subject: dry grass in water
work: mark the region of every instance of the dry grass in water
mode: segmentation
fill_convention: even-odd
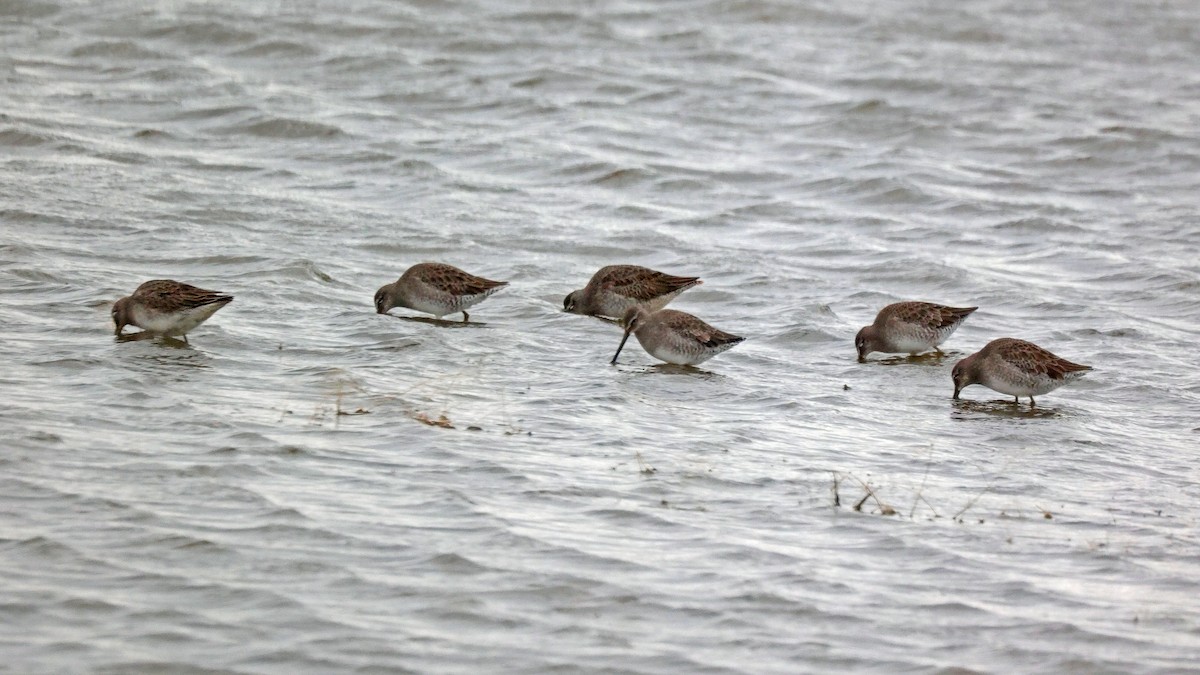
[[[845,491],[847,481],[852,480],[864,492],[851,505],[852,510],[862,513],[868,504],[874,504],[865,512],[888,516],[896,516],[901,514],[880,495],[880,486],[872,485],[853,474],[833,471],[831,491],[833,500],[833,506],[839,508],[843,506],[841,493]],[[971,519],[981,524],[986,521],[981,518],[967,518],[967,513],[977,505],[980,500],[992,490],[993,483],[989,482],[978,493],[971,496],[962,507],[948,517],[957,523],[964,523]],[[907,516],[909,520],[914,520],[918,504],[924,504],[932,515],[929,520],[941,519],[943,517],[935,506],[927,500],[923,493],[927,481],[923,477]],[[1039,506],[1034,507],[1042,519],[1049,520],[1055,518],[1051,512]],[[1002,510],[998,517],[1003,518],[1014,517]]]

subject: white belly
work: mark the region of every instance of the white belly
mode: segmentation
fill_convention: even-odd
[[[643,348],[654,357],[667,363],[678,365],[696,365],[708,360],[719,351],[684,351],[675,349],[668,345],[662,345],[658,346],[654,349],[648,349],[644,343]]]
[[[209,318],[226,303],[212,303],[207,305],[171,313],[150,312],[142,310],[135,310],[133,314],[134,324],[149,332],[169,336],[177,336],[184,335]]]
[[[894,349],[894,353],[907,353],[912,354],[931,350],[935,345],[928,340],[911,337],[893,340],[891,345]]]
[[[995,377],[987,378],[981,382],[984,386],[1004,394],[1019,397],[1030,397],[1042,395],[1060,387],[1068,381],[1075,378],[1054,379],[1044,376],[1029,378],[1024,378],[1020,380],[1012,380],[1005,378]]]
[[[419,312],[430,314],[439,319],[448,314],[454,313],[460,310],[454,308],[453,304],[434,301],[424,297],[419,297],[412,300],[407,303],[408,307]]]
[[[477,304],[489,296],[495,290],[474,295],[454,296],[447,293],[439,293],[435,295],[415,294],[405,299],[404,306],[414,310],[432,315],[439,319],[446,315],[461,312]]]

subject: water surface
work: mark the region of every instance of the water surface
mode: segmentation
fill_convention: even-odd
[[[81,2],[0,0],[0,512],[0,654],[18,672],[801,672],[805,671],[1176,672],[1193,668],[1200,649],[1198,487],[1200,280],[1197,173],[1200,168],[1200,11],[1190,2],[1140,2],[788,3],[761,0],[592,3]],[[560,311],[564,295],[609,263],[637,263],[706,280],[672,305],[750,339],[695,371],[661,367],[632,342],[612,368],[619,329]],[[1017,407],[979,386],[952,402],[951,364],[998,336],[1024,337],[1097,370],[1079,383]],[[441,260],[512,285],[472,311],[473,324],[454,327],[373,314],[372,293],[420,260]],[[148,278],[174,278],[235,294],[235,301],[190,335],[190,345],[112,339],[109,306]],[[937,358],[854,360],[853,335],[882,305],[902,298],[981,306]]]

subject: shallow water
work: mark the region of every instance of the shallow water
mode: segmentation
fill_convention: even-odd
[[[65,2],[0,0],[0,438],[0,654],[19,672],[761,672],[831,671],[1152,672],[1192,669],[1200,649],[1198,497],[1200,247],[1195,180],[1200,164],[1200,9],[1191,3],[967,2],[944,8],[894,2],[785,4],[758,0],[549,4],[403,3]],[[695,371],[658,365],[632,341],[612,368],[619,329],[560,311],[563,298],[602,264],[637,263],[706,280],[671,305],[750,339]],[[980,386],[951,401],[953,361],[1003,335],[1023,337],[1097,369],[1080,382],[1018,407]],[[371,295],[412,263],[431,258],[512,283],[456,326],[374,315]],[[232,293],[238,299],[190,335],[190,345],[112,339],[108,307],[142,281],[165,276]],[[945,358],[854,360],[853,335],[884,304],[904,298],[982,307],[947,344]]]

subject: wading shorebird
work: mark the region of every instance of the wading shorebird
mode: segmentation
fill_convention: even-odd
[[[495,281],[472,275],[456,267],[447,264],[427,262],[414,265],[404,272],[397,281],[379,288],[374,297],[374,302],[377,313],[384,314],[394,307],[403,307],[430,314],[439,319],[448,314],[463,313],[463,323],[469,320],[467,309],[477,304],[508,284],[504,281]]]
[[[115,335],[120,336],[125,325],[132,325],[143,329],[147,334],[171,337],[180,336],[187,343],[186,334],[209,318],[217,311],[233,300],[233,295],[203,289],[173,280],[151,280],[143,283],[130,295],[115,302],[112,308],[111,314],[115,327]]]
[[[1019,396],[1029,396],[1031,405],[1035,405],[1034,397],[1054,390],[1082,376],[1093,368],[1089,366],[1070,362],[1030,342],[1012,338],[1000,338],[988,343],[979,351],[959,361],[952,370],[954,389],[953,399],[959,399],[960,391],[973,384],[980,384],[1001,393],[1014,396],[1014,403],[1019,402]]]
[[[610,363],[615,365],[618,357],[630,335],[634,334],[645,351],[656,358],[671,364],[682,365],[697,365],[741,343],[745,338],[722,331],[687,313],[666,309],[651,313],[643,307],[635,306],[626,311],[621,321],[625,333]]]
[[[908,301],[888,305],[879,311],[872,325],[863,327],[856,336],[855,343],[859,360],[863,361],[870,352],[903,353],[914,354],[930,350],[941,351],[938,346],[952,335],[968,316],[979,308],[975,307],[955,308],[927,302]]]
[[[633,265],[611,265],[602,268],[595,273],[584,288],[572,292],[564,298],[564,312],[607,317],[619,319],[632,307],[640,305],[652,312],[659,310],[684,291],[703,282],[697,277],[674,276],[644,267]]]

